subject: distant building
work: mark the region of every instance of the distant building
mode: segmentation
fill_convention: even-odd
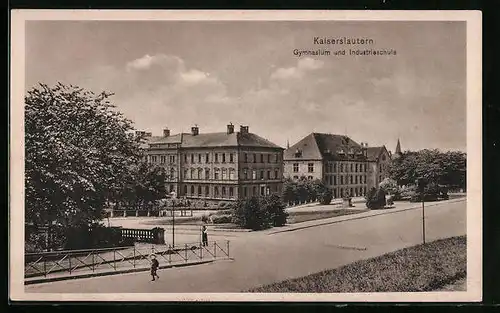
[[[391,159],[391,155],[385,147],[368,147],[367,143],[358,144],[347,136],[318,133],[311,133],[284,151],[284,174],[286,178],[297,179],[304,177],[311,180],[320,179],[333,190],[334,199],[347,195],[356,196],[364,196],[369,188],[376,187],[387,175],[387,167]]]
[[[145,146],[147,162],[166,167],[168,174],[166,184],[168,192],[176,192],[178,196],[183,196],[192,199],[201,199],[209,201],[234,200],[276,193],[281,193],[283,184],[283,148],[255,134],[249,132],[249,126],[240,126],[240,132],[234,132],[234,125],[228,124],[226,132],[206,133],[200,133],[199,126],[191,127],[191,133],[182,133],[171,135],[169,129],[164,129],[163,136],[149,136]]]

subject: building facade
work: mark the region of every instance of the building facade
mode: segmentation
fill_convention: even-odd
[[[168,192],[175,192],[179,196],[194,199],[213,201],[225,200],[230,201],[275,193],[281,193],[283,182],[283,153],[284,149],[257,135],[249,132],[248,126],[241,126],[239,132],[234,132],[234,125],[227,125],[226,132],[210,133],[200,133],[198,125],[191,128],[191,133],[170,134],[170,130],[165,129],[162,137],[149,137],[145,150],[147,162],[165,167],[168,174],[166,185]]]
[[[339,135],[316,133],[312,133],[284,151],[284,174],[285,178],[297,179],[304,177],[310,180],[319,179],[332,189],[334,198],[339,198],[347,195],[354,196],[364,196],[369,189],[377,186],[387,175],[387,166],[391,159],[390,155],[385,147],[370,147],[365,143],[358,144],[348,137]]]

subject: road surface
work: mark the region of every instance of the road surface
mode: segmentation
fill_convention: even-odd
[[[73,293],[154,293],[177,292],[183,293],[194,292],[241,292],[262,285],[291,278],[303,276],[323,270],[338,267],[358,260],[369,258],[421,243],[422,237],[421,209],[414,209],[405,211],[296,230],[272,234],[268,231],[240,234],[231,240],[231,254],[234,260],[220,261],[214,263],[182,268],[164,269],[159,272],[161,279],[152,283],[148,272],[144,272],[38,284],[26,286],[26,292]],[[448,202],[426,207],[426,239],[430,241],[453,236],[464,235],[466,231],[466,204],[465,200],[457,202]]]

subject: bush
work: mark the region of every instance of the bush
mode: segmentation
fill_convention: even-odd
[[[234,217],[234,222],[238,225],[248,229],[257,230],[269,228],[272,224],[269,212],[268,212],[262,208],[257,197],[253,197],[247,200],[239,200],[236,204],[233,217]]]
[[[285,205],[278,195],[271,195],[261,199],[260,203],[264,210],[270,214],[270,218],[273,226],[281,226],[285,225],[287,220],[288,214],[285,209]]]
[[[209,216],[207,215],[203,215],[201,219],[203,221],[201,222],[208,223],[209,221]]]
[[[372,209],[380,209],[385,207],[386,203],[386,196],[385,192],[382,188],[376,189],[373,187],[374,188],[370,189],[366,197],[366,204],[367,208]]]
[[[212,223],[215,224],[222,224],[231,223],[232,221],[232,216],[230,215],[214,215],[210,217]]]
[[[272,226],[281,226],[285,224],[288,215],[285,209],[285,205],[280,196],[274,194],[261,198],[253,197],[247,200],[240,200],[235,205],[233,216],[233,222],[244,228],[255,230],[259,230],[268,228]]]

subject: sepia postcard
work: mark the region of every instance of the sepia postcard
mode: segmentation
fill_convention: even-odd
[[[254,11],[12,10],[11,15],[11,39],[9,264],[10,299],[22,301],[199,301],[402,302],[478,302],[482,300],[482,126],[481,11]]]

